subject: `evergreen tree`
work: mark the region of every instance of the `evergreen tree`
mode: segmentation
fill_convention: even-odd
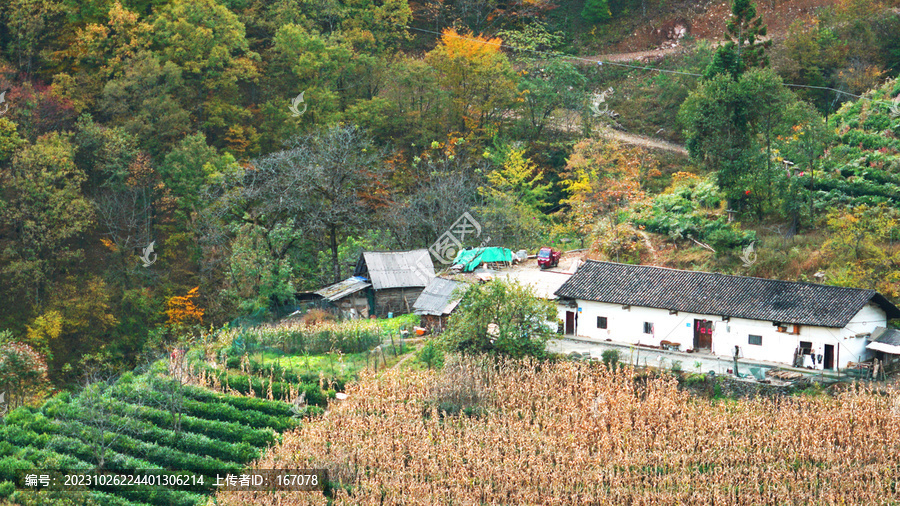
[[[596,23],[610,19],[612,17],[607,0],[587,0],[581,14],[582,18],[591,23]]]
[[[732,7],[732,16],[726,26],[724,37],[728,42],[717,50],[716,54],[706,71],[706,78],[719,74],[727,73],[735,78],[751,67],[766,67],[769,59],[764,51],[772,45],[770,40],[762,41],[758,39],[767,35],[767,26],[763,24],[762,18],[757,16],[756,5],[749,0],[734,0]]]

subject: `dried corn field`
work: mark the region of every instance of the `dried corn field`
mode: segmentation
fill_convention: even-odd
[[[507,362],[488,369],[473,361],[455,361],[439,372],[388,371],[379,377],[369,376],[348,388],[349,400],[333,407],[325,417],[291,433],[256,464],[260,468],[328,467],[331,480],[340,480],[345,488],[335,491],[335,504],[877,504],[900,502],[897,484],[900,471],[900,417],[894,396],[855,387],[834,396],[761,398],[733,401],[710,401],[679,390],[673,377],[639,378],[630,370],[611,372],[592,364],[566,362],[545,364]],[[327,499],[319,493],[219,493],[222,504],[325,504]],[[467,415],[439,416],[436,405],[471,407]]]

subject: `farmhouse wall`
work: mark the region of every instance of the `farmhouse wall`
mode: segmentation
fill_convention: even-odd
[[[736,318],[725,319],[721,316],[680,312],[672,314],[666,309],[661,309],[633,306],[626,309],[623,305],[582,300],[577,302],[579,309],[576,334],[588,338],[654,346],[660,346],[661,340],[680,344],[680,350],[692,349],[694,345],[694,319],[712,321],[713,330],[711,352],[716,355],[732,357],[735,345],[739,346],[742,358],[793,364],[794,354],[802,341],[811,343],[812,354],[824,354],[825,344],[834,346],[835,351],[834,364],[837,368],[845,368],[849,362],[859,362],[870,358],[871,354],[865,348],[867,342],[864,336],[857,335],[870,333],[876,326],[886,326],[886,316],[883,310],[874,304],[867,305],[843,328],[835,328],[801,325],[798,334],[793,334],[794,325],[787,325],[788,332],[780,332],[774,322]],[[598,328],[598,317],[606,318],[606,329]],[[759,336],[759,344],[750,344],[750,335]],[[645,332],[645,323],[652,323],[652,333]],[[825,365],[816,363],[815,367],[820,369]]]

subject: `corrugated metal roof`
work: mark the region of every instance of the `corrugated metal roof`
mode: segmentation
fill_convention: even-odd
[[[434,315],[439,316],[445,314],[449,314],[460,301],[453,296],[456,289],[463,285],[463,283],[443,278],[433,278],[425,288],[415,302],[413,306],[415,314],[422,315]]]
[[[784,323],[813,325],[836,328],[844,327],[870,300],[884,309],[888,318],[900,318],[900,310],[876,291],[823,285],[727,275],[716,273],[680,270],[649,266],[620,264],[610,262],[588,261],[555,293],[560,297],[673,310],[711,315],[718,315]]]
[[[870,341],[896,346],[900,346],[900,330],[881,327],[876,327],[872,332],[869,338]]]
[[[341,299],[349,295],[364,289],[372,285],[364,278],[358,276],[354,276],[340,282],[325,287],[313,293],[315,293],[333,302]]]
[[[356,275],[367,275],[375,290],[403,287],[425,287],[431,279],[435,277],[434,265],[427,249],[419,249],[410,251],[394,252],[364,252],[362,258],[364,265],[358,265]]]

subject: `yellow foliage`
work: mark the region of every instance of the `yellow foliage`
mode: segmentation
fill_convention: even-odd
[[[113,252],[117,252],[118,250],[118,246],[111,240],[107,238],[101,238],[100,240],[103,245],[108,249]]]
[[[501,38],[491,38],[470,34],[461,34],[452,28],[448,28],[442,31],[441,39],[441,43],[444,47],[447,54],[450,58],[463,58],[471,60],[475,60],[492,56],[499,53],[502,42]]]
[[[28,344],[41,352],[46,354],[51,342],[57,339],[62,334],[64,321],[63,317],[58,311],[52,310],[46,312],[34,320],[31,325],[26,327],[26,337]]]
[[[202,318],[205,311],[196,305],[194,301],[199,295],[199,287],[195,287],[188,292],[185,296],[173,296],[166,302],[167,306],[166,313],[168,317],[168,324],[175,326],[198,324],[202,324]]]

